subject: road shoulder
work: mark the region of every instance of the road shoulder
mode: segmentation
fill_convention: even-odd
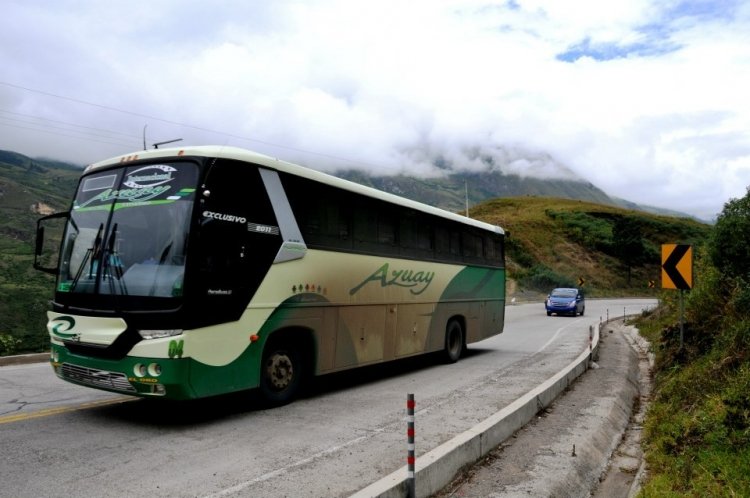
[[[598,488],[601,481],[608,482],[607,496],[628,496],[639,461],[612,465],[613,472],[607,472],[610,457],[615,454],[630,420],[634,405],[639,395],[639,358],[627,340],[622,322],[618,321],[608,325],[602,330],[598,362],[582,376],[548,408],[540,412],[531,422],[494,450],[479,463],[473,466],[436,496],[441,497],[490,496],[587,496]]]

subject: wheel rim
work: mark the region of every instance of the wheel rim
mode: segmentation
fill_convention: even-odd
[[[266,365],[266,376],[270,385],[274,390],[279,391],[286,389],[292,383],[294,376],[294,365],[289,355],[285,353],[275,353],[268,358]]]

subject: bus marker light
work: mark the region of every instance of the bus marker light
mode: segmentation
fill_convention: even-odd
[[[254,335],[250,335],[250,340],[251,342],[255,342],[259,340],[260,337],[256,334],[252,334]]]

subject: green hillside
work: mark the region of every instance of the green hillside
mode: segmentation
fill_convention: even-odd
[[[505,174],[499,171],[471,172],[455,172],[442,177],[418,178],[403,175],[387,176],[374,176],[358,170],[337,171],[336,176],[384,191],[412,199],[447,210],[464,212],[467,193],[470,205],[480,204],[490,199],[521,196],[535,196],[544,197],[553,196],[613,205],[618,205],[618,201],[612,198],[592,184],[578,180],[554,180]]]
[[[470,205],[476,205],[495,198],[531,197],[553,197],[584,201],[674,217],[687,216],[676,211],[638,204],[619,198],[611,196],[595,186],[579,178],[563,179],[549,179],[503,173],[495,168],[480,172],[447,172],[445,176],[418,178],[404,175],[382,176],[372,175],[360,170],[342,170],[335,173],[338,177],[454,212],[465,212],[467,196]]]
[[[81,169],[64,163],[35,160],[12,152],[0,151],[0,354],[40,351],[47,347],[47,338],[45,330],[47,302],[52,296],[53,280],[49,275],[33,270],[33,243],[37,219],[44,214],[67,209]]]
[[[470,210],[471,216],[503,227],[509,234],[506,243],[506,259],[512,281],[509,291],[521,295],[525,293],[546,292],[553,286],[575,286],[581,278],[589,295],[600,296],[655,294],[656,289],[648,289],[649,281],[654,281],[656,287],[660,287],[661,244],[668,243],[698,244],[705,240],[711,227],[691,219],[657,215],[605,205],[559,198],[517,197],[492,200],[481,204]]]

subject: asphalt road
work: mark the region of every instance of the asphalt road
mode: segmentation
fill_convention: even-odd
[[[405,465],[406,445],[405,403],[407,392],[416,394],[417,457],[480,422],[557,372],[588,347],[588,327],[604,317],[635,313],[656,303],[652,300],[588,300],[585,317],[547,317],[540,303],[507,307],[505,333],[471,346],[465,358],[449,366],[430,356],[321,377],[307,396],[288,406],[270,410],[262,409],[252,394],[232,395],[195,402],[167,403],[128,398],[66,384],[55,377],[47,363],[0,367],[0,497],[91,496],[233,496],[298,497],[347,496]]]

